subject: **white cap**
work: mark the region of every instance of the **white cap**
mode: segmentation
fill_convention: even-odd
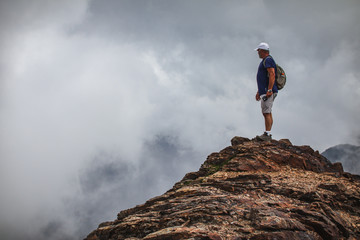
[[[256,49],[253,49],[256,51],[260,49],[267,50],[269,50],[269,45],[267,43],[263,42],[261,43],[260,43]]]

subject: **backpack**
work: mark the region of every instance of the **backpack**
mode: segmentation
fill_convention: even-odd
[[[285,72],[283,68],[277,64],[276,65],[276,70],[275,81],[277,85],[278,90],[280,90],[285,86],[286,82],[286,76]],[[265,63],[266,57],[263,61],[263,64],[265,68]],[[267,57],[271,57],[270,55]]]

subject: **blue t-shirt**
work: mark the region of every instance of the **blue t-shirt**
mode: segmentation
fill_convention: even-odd
[[[267,68],[274,68],[275,70],[275,76],[276,74],[277,69],[276,68],[276,64],[272,57],[270,56],[269,56],[265,58],[265,68],[264,66],[263,59],[260,63],[258,68],[257,79],[258,91],[260,95],[266,94],[267,90],[268,90],[269,80]],[[277,86],[275,81],[272,90],[275,93],[279,92],[278,91]]]

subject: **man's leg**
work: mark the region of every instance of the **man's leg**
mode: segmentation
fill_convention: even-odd
[[[265,102],[262,98],[261,100],[261,104],[262,112],[264,117],[265,123],[265,132],[263,135],[259,136],[260,139],[264,141],[268,141],[271,140],[271,131],[273,123],[272,110],[273,101],[274,99],[272,95],[270,98],[268,98]]]
[[[271,131],[273,123],[272,113],[263,113],[263,114],[265,121],[265,130],[267,131]]]

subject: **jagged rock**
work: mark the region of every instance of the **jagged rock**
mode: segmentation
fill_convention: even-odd
[[[231,141],[232,145],[217,153],[212,153],[202,165],[198,171],[186,174],[184,178],[165,194],[151,199],[141,205],[120,212],[116,221],[103,223],[85,239],[87,240],[144,239],[149,240],[172,239],[208,239],[212,240],[229,239],[248,239],[252,240],[277,239],[314,240],[327,239],[360,239],[360,180],[359,176],[343,172],[341,164],[333,164],[309,146],[293,146],[289,140],[262,142],[239,137],[235,137]]]
[[[328,149],[321,154],[331,161],[334,161],[341,162],[344,167],[344,171],[345,170],[354,174],[360,174],[360,146],[358,146],[347,144],[342,144],[335,146]]]

